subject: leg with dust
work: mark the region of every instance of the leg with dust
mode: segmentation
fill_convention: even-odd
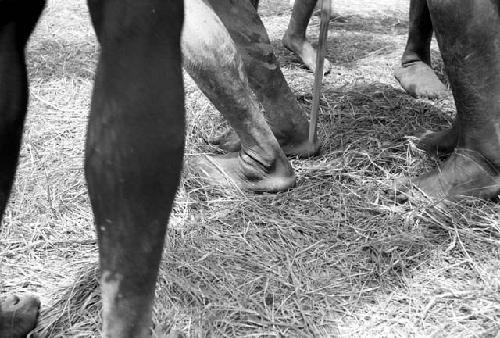
[[[449,158],[438,168],[427,174],[413,180],[413,183],[427,194],[439,198],[452,198],[463,195],[491,198],[497,196],[500,191],[500,15],[498,2],[484,1],[462,0],[459,7],[456,0],[429,0],[428,5],[456,104],[457,115],[453,125],[454,132],[457,136],[456,148]]]
[[[298,55],[306,67],[315,73],[317,51],[306,38],[306,30],[312,15],[317,4],[318,0],[299,0],[293,2],[293,8],[292,13],[287,30],[282,39],[283,45],[291,51]],[[330,71],[331,65],[329,61],[325,59],[324,64],[323,73],[326,74]]]
[[[308,139],[308,120],[287,83],[280,69],[279,63],[275,55],[265,28],[254,7],[247,1],[229,1],[230,7],[225,1],[207,0],[223,23],[235,43],[243,61],[249,85],[264,109],[265,117],[285,154],[293,156],[308,157],[316,154],[319,150],[319,143],[311,144]],[[237,145],[233,140],[237,139],[230,133],[215,141],[216,143]]]
[[[24,122],[27,110],[28,98],[28,82],[25,61],[25,47],[28,39],[45,5],[45,0],[28,0],[26,1],[0,1],[0,154],[0,222],[7,204],[13,183],[21,144]],[[36,326],[40,302],[35,296],[9,296],[0,303],[0,337],[18,338],[25,337]]]
[[[203,172],[208,180],[217,184],[236,184],[240,189],[272,192],[285,190],[295,185],[295,174],[266,121],[259,105],[249,86],[247,77],[239,51],[229,33],[210,5],[201,0],[185,0],[187,15],[183,31],[183,52],[186,69],[196,82],[198,86],[230,123],[238,135],[238,140],[241,144],[239,151],[223,156],[213,156],[195,161],[195,165]]]
[[[151,336],[153,298],[167,223],[178,185],[182,165],[184,142],[184,99],[181,63],[180,38],[183,19],[183,4],[181,0],[145,0],[140,2],[120,0],[89,0],[89,7],[93,24],[101,47],[89,119],[85,155],[85,171],[92,208],[94,212],[98,240],[103,300],[103,337],[138,338]]]

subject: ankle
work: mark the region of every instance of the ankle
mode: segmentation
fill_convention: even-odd
[[[302,42],[306,40],[306,38],[305,33],[291,32],[287,30],[284,35],[282,40],[284,41],[282,42]]]
[[[403,67],[408,66],[410,66],[418,62],[422,62],[427,64],[430,65],[430,56],[426,55],[419,54],[415,52],[406,52],[405,50],[405,52],[402,56],[401,62]]]

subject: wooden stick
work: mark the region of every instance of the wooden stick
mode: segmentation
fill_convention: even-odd
[[[326,44],[329,22],[331,14],[331,0],[321,0],[320,32],[316,60],[316,70],[314,75],[313,96],[313,100],[309,126],[309,141],[314,144],[317,140],[317,122],[319,110],[323,72],[324,60],[326,52]]]

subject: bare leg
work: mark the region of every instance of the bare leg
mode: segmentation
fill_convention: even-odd
[[[456,103],[457,115],[454,125],[458,139],[455,151],[445,163],[436,170],[416,179],[414,183],[430,196],[453,197],[459,195],[468,195],[488,198],[497,196],[500,190],[500,42],[500,20],[498,3],[489,1],[480,2],[472,0],[428,0],[431,16]]]
[[[294,2],[291,18],[289,22],[288,28],[282,40],[284,46],[299,56],[304,64],[312,71],[315,72],[316,60],[316,51],[311,44],[306,38],[306,30],[318,0],[299,0]],[[329,61],[325,59],[323,72],[325,74],[329,72],[331,68]]]
[[[310,144],[308,140],[308,121],[297,102],[286,81],[280,69],[279,64],[273,52],[268,35],[263,24],[254,8],[246,1],[232,1],[230,7],[226,1],[212,0],[207,0],[212,6],[233,39],[241,55],[248,78],[249,85],[261,103],[265,111],[266,119],[282,148],[287,155],[293,155],[305,157],[315,154],[319,149],[319,144]],[[227,136],[218,142],[234,145],[235,142],[225,142],[232,139]]]
[[[180,36],[183,18],[183,8],[182,1],[145,0],[140,2],[120,0],[89,0],[90,12],[97,36],[102,48],[97,69],[88,127],[85,169],[91,203],[94,212],[99,248],[103,302],[103,337],[150,337],[152,303],[167,223],[178,185],[183,156],[184,132],[183,83],[181,69]]]
[[[402,67],[396,70],[395,76],[405,91],[411,95],[417,97],[427,97],[432,98],[446,95],[446,88],[438,78],[430,66],[430,44],[433,32],[433,28],[426,0],[410,0],[409,22],[409,33],[406,47],[402,57]]]
[[[201,0],[186,0],[186,11],[187,15],[183,33],[183,52],[186,63],[186,68],[199,87],[229,122],[239,136],[241,147],[239,154],[232,154],[222,157],[213,157],[202,163],[198,163],[211,179],[219,184],[225,182],[224,176],[228,177],[240,188],[257,191],[278,191],[287,189],[295,184],[295,175],[278,142],[266,122],[257,102],[252,95],[240,55],[231,37],[221,21],[212,8]],[[199,24],[203,19],[203,25]]]
[[[250,0],[250,3],[251,1],[253,7],[257,10],[258,10],[259,5],[259,1],[261,0]]]
[[[24,121],[27,109],[28,95],[28,86],[25,62],[25,45],[45,5],[45,0],[33,1],[0,1],[0,117],[0,222],[6,206],[13,182],[21,143]],[[16,338],[25,337],[36,325],[40,303],[35,297],[29,296],[19,298],[11,295],[0,304],[0,337],[11,337]]]

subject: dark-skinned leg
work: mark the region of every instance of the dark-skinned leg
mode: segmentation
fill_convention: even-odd
[[[21,143],[24,121],[27,109],[28,97],[28,86],[24,50],[28,39],[45,5],[45,1],[41,0],[18,1],[0,0],[0,160],[0,222],[6,206],[13,182]],[[37,298],[30,296],[19,297],[15,296],[9,296],[0,303],[0,337],[18,338],[26,336],[36,325],[40,303]]]
[[[316,50],[306,38],[306,30],[318,0],[298,0],[294,2],[292,13],[287,30],[282,40],[284,46],[299,56],[305,66],[314,72],[316,64]],[[325,74],[329,72],[331,68],[329,61],[325,59],[323,71]]]
[[[416,185],[429,195],[443,197],[452,197],[460,195],[468,195],[489,198],[497,196],[500,190],[500,46],[500,17],[498,1],[450,0],[428,0],[430,12],[457,108],[457,115],[454,124],[458,137],[457,148],[447,161],[436,170],[415,180]]]
[[[396,77],[404,89],[413,96],[438,97],[446,95],[447,91],[430,66],[430,45],[433,29],[429,11],[426,0],[411,0],[410,5],[410,23],[408,40],[405,51],[402,57],[402,67],[396,71]],[[438,132],[427,132],[421,136],[416,146],[432,155],[449,155],[456,147],[458,136],[458,129],[454,124],[452,127]]]
[[[184,134],[183,82],[181,68],[180,37],[183,18],[183,5],[181,0],[146,0],[139,2],[131,0],[88,0],[92,21],[101,47],[94,88],[88,127],[85,169],[91,203],[94,212],[99,248],[103,302],[103,337],[151,337],[152,303],[167,223],[178,185],[183,156]]]
[[[239,136],[241,143],[241,151],[225,156],[213,156],[204,160],[198,159],[197,164],[211,181],[224,185],[225,177],[242,189],[257,191],[279,191],[288,189],[295,184],[295,175],[286,157],[267,123],[261,110],[251,91],[240,55],[226,28],[210,6],[201,0],[186,0],[186,19],[183,32],[183,52],[186,68],[199,87],[229,122]],[[199,26],[202,19],[203,25]]]
[[[259,1],[261,0],[250,0],[250,3],[251,1],[253,7],[257,10],[258,10],[259,5]]]
[[[423,97],[436,98],[446,95],[446,88],[438,78],[430,66],[430,44],[433,32],[433,28],[429,13],[426,0],[411,0],[409,14],[409,32],[406,47],[402,57],[402,66],[396,70],[395,77],[400,83],[404,90],[414,97]]]
[[[276,57],[273,52],[268,35],[260,18],[255,10],[248,1],[230,0],[206,0],[214,9],[235,42],[243,60],[249,84],[265,110],[266,119],[283,150],[288,155],[306,157],[316,154],[319,149],[319,144],[311,144],[308,140],[308,121],[286,81],[281,71]],[[239,145],[234,135],[228,134],[217,141],[228,150],[236,150]]]

